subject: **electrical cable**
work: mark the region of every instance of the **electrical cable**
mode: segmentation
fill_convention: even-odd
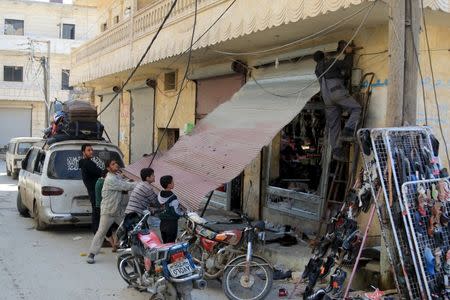
[[[198,43],[217,23],[228,11],[235,3],[238,0],[233,0],[228,6],[219,16],[201,35],[197,38],[193,44],[194,45]],[[185,54],[190,51],[190,47],[188,47],[188,48],[175,58],[176,59],[169,64],[164,68],[169,68],[179,60]],[[168,95],[157,86],[158,91],[166,96]],[[155,79],[160,78],[158,77],[164,73],[165,72],[161,72],[155,76]]]
[[[235,52],[223,51],[211,49],[211,51],[221,54],[238,56],[243,55],[257,55],[270,52],[281,49],[298,44],[311,39],[317,36],[319,36],[323,33],[328,33],[327,30],[333,31],[340,27],[340,26],[344,24],[355,16],[359,14],[363,11],[373,5],[371,4],[362,8],[350,15],[342,19],[337,22],[322,29],[314,33],[297,40],[290,42],[286,44],[267,49],[263,50],[256,51],[250,52]]]
[[[361,22],[345,46],[341,51],[335,58],[328,68],[315,79],[310,81],[309,83],[298,91],[282,95],[271,92],[265,89],[256,79],[252,74],[251,76],[252,80],[265,92],[274,96],[284,98],[289,97],[294,95],[298,95],[297,100],[298,102],[301,92],[305,90],[314,84],[319,80],[332,68],[337,61],[340,56],[342,55],[353,40],[358,34],[360,30],[365,23],[371,11],[379,0],[375,0],[373,4],[371,4]]]
[[[194,43],[195,30],[196,28],[197,22],[198,4],[198,0],[195,0],[195,6],[194,17],[192,33],[189,50],[188,59],[185,72],[183,78],[181,85],[181,88],[183,85],[185,80],[186,80],[190,65],[192,56],[192,50]],[[160,138],[156,149],[154,153],[153,154],[152,158],[148,167],[150,167],[152,164],[157,154],[162,143],[164,137],[172,120],[177,108],[180,98],[182,91],[180,87],[180,91],[178,93],[176,101],[170,117],[164,130]]]
[[[450,160],[447,143],[446,140],[443,130],[440,113],[439,107],[439,103],[437,97],[437,93],[435,84],[435,80],[433,67],[430,49],[428,34],[425,15],[424,4],[423,0],[421,0],[421,7],[423,23],[424,26],[425,38],[428,51],[428,56],[430,67],[431,74],[432,78],[432,82],[434,97],[437,113],[439,127],[442,138],[444,145],[448,165],[450,166]]]
[[[136,72],[138,68],[139,68],[150,49],[155,41],[172,12],[178,0],[174,0],[168,12],[164,18],[158,29],[147,47],[145,52],[144,53],[136,66],[130,74],[118,92],[116,92],[114,96],[106,106],[99,112],[98,116],[100,116],[111,104],[123,90],[126,85],[131,79]]]

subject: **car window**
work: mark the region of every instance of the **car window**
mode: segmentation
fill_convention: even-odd
[[[37,163],[36,161],[34,172],[40,174],[42,174],[42,170],[44,165],[45,157],[45,153],[44,151],[40,151],[37,157]]]
[[[34,144],[30,142],[21,142],[23,143],[19,143],[17,149],[17,154],[20,155],[25,155],[30,148]]]
[[[12,154],[14,153],[15,143],[11,142],[10,144],[9,142],[8,148],[8,152],[12,153]]]
[[[81,172],[78,165],[79,160],[82,158],[80,150],[62,150],[53,152],[50,156],[47,174],[49,178],[56,179],[81,179]],[[104,151],[94,150],[94,158],[92,159],[101,169],[105,169],[105,161],[109,159],[113,159],[117,161],[122,168],[124,166],[119,153],[114,151]]]
[[[28,157],[26,170],[30,172],[33,172],[36,159],[37,155],[39,151],[38,149],[32,149],[31,151],[30,149],[29,157]]]

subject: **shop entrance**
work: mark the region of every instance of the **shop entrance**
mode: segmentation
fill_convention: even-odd
[[[319,219],[325,193],[325,188],[328,168],[327,147],[325,130],[326,126],[325,107],[319,93],[312,97],[298,115],[280,131],[279,135],[274,139],[271,148],[268,186],[266,203],[268,207],[311,219]]]

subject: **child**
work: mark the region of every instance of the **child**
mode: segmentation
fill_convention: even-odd
[[[105,178],[108,172],[106,169],[102,171],[102,175],[97,181],[95,185],[95,200],[96,208],[98,211],[98,215],[100,215],[100,210],[102,199],[102,191],[104,183]],[[117,230],[118,226],[115,222],[114,224],[112,224],[107,233],[105,239],[110,243],[112,248],[112,252],[116,252],[117,250],[117,242],[113,233],[116,229]]]
[[[175,242],[177,236],[178,230],[178,219],[185,213],[178,200],[176,195],[171,191],[174,187],[173,177],[169,175],[161,176],[160,183],[163,189],[159,194],[158,199],[159,203],[163,205],[164,207],[159,215],[161,221],[160,226],[161,235],[164,243],[171,243]]]
[[[99,227],[90,246],[89,253],[87,260],[87,263],[91,264],[95,263],[95,255],[99,253],[104,239],[109,229],[113,223],[119,224],[122,222],[126,204],[123,198],[122,191],[132,191],[137,183],[125,181],[118,173],[120,168],[116,160],[109,160],[105,163],[108,173],[105,178],[104,184],[102,190],[102,196],[100,222]]]

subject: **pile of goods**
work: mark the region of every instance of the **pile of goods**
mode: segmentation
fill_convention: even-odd
[[[103,135],[104,127],[97,119],[97,110],[87,102],[76,100],[72,100],[63,103],[55,112],[50,126],[44,132],[44,138],[46,138],[49,145],[60,141],[76,139],[87,140],[101,140]]]

